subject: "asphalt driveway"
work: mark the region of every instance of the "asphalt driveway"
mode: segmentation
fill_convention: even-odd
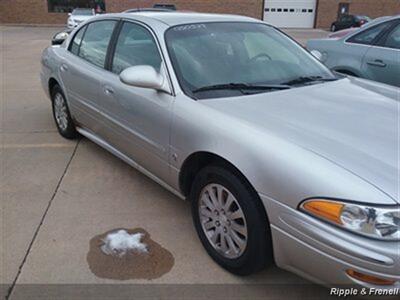
[[[247,277],[237,277],[223,270],[212,261],[203,249],[192,225],[189,205],[162,188],[143,175],[88,140],[68,141],[59,136],[53,123],[50,104],[40,86],[39,76],[41,51],[48,45],[51,37],[60,28],[18,27],[0,26],[0,118],[1,156],[0,163],[1,175],[0,280],[3,295],[11,299],[18,298],[18,287],[28,285],[120,284],[118,280],[102,279],[92,273],[86,260],[90,238],[116,228],[144,228],[156,242],[173,254],[174,262],[171,271],[154,280],[141,279],[124,281],[123,283],[148,284],[218,284],[222,285],[237,284],[259,284],[263,287],[262,294],[268,294],[264,284],[298,284],[307,282],[292,274],[274,267],[256,275]],[[307,31],[295,31],[303,44],[307,37]],[[326,34],[322,32],[312,32],[312,36]]]

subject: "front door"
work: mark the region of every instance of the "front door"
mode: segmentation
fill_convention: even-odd
[[[128,86],[120,81],[119,74],[125,69],[132,66],[143,65],[151,66],[159,72],[166,74],[157,44],[151,32],[143,26],[133,22],[123,22],[121,29],[115,45],[114,55],[111,59],[110,71],[102,79],[100,100],[102,104],[102,110],[106,116],[107,122],[105,130],[102,134],[109,143],[143,167],[164,181],[168,181],[169,169],[169,148],[170,128],[172,117],[172,108],[174,97],[169,94],[150,89]]]

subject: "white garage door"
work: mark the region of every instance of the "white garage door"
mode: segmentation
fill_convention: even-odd
[[[314,28],[314,23],[316,7],[316,0],[265,0],[264,21],[277,27],[286,28]]]

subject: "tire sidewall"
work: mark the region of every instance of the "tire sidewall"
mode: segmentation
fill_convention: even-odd
[[[192,214],[195,227],[201,241],[210,256],[223,267],[236,274],[241,275],[252,273],[255,266],[250,266],[256,257],[259,267],[265,266],[272,251],[269,249],[271,241],[268,241],[269,231],[269,224],[263,207],[258,198],[239,178],[223,168],[211,166],[206,168],[199,172],[192,187],[190,197],[192,208]],[[210,243],[202,228],[200,220],[198,208],[199,197],[203,188],[210,183],[217,183],[222,185],[230,191],[236,198],[245,216],[248,233],[246,250],[239,258],[231,259],[225,257],[216,251]]]
[[[52,112],[54,121],[55,121],[58,132],[64,137],[68,139],[72,139],[76,137],[77,135],[76,129],[72,119],[67,101],[65,96],[60,86],[56,85],[57,86],[54,86],[51,92],[52,106]],[[58,93],[62,96],[66,106],[67,112],[67,122],[68,120],[67,128],[64,130],[61,129],[58,124],[56,119],[55,112],[54,103],[55,97]]]

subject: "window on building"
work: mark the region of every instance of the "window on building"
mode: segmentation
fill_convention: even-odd
[[[61,13],[67,13],[72,12],[73,9],[78,8],[91,8],[95,9],[97,13],[100,13],[105,12],[106,7],[105,6],[105,0],[48,0],[48,11],[50,12]]]

